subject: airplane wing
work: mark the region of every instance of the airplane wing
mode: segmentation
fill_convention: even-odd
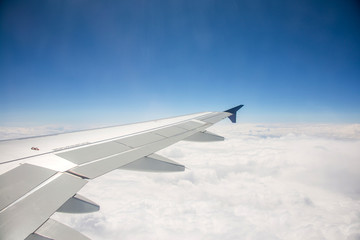
[[[91,180],[116,169],[122,169],[142,171],[169,172],[184,171],[185,167],[180,164],[155,153],[160,150],[182,140],[195,141],[220,141],[225,138],[209,132],[205,129],[228,116],[232,122],[236,122],[236,113],[243,105],[221,112],[207,112],[134,124],[52,135],[0,141],[0,239],[17,240],[21,239],[32,240],[58,239],[77,240],[90,239],[69,227],[50,218],[55,212],[78,213],[87,213],[99,210],[99,205],[76,193]]]

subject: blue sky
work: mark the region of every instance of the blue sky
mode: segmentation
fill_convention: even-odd
[[[248,122],[360,122],[360,5],[355,1],[253,1],[89,1],[85,0],[65,1],[2,1],[0,19],[0,125],[14,125],[123,123],[202,111],[224,110],[238,104],[246,104],[238,120]]]

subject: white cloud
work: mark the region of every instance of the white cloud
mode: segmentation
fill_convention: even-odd
[[[73,130],[75,130],[75,128],[69,126],[63,127],[65,126],[48,125],[43,126],[23,127],[8,127],[0,126],[0,140],[29,137],[34,136],[53,134],[61,133]]]
[[[101,212],[84,215],[74,215],[56,214],[56,218],[88,235],[94,239],[285,239],[360,239],[360,233],[360,144],[359,125],[270,125],[238,124],[214,126],[212,130],[227,137],[226,141],[218,143],[202,143],[182,142],[159,152],[163,155],[183,163],[191,169],[183,173],[161,174],[121,171],[115,171],[91,182],[80,193],[101,204]]]
[[[190,170],[180,173],[149,173],[125,171],[115,171],[90,182],[80,193],[101,205],[101,209],[98,213],[79,215],[55,214],[55,218],[73,227],[94,239],[324,239],[360,239],[360,125],[304,124],[290,124],[286,125],[274,124],[245,124],[221,125],[215,125],[211,130],[226,137],[225,142],[205,143],[181,142],[160,152],[161,154],[186,165]]]

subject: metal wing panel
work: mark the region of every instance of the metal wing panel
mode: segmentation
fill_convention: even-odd
[[[63,240],[90,240],[90,239],[77,231],[67,226],[52,219],[48,219],[35,233],[41,236],[43,236],[50,239]]]
[[[0,211],[6,207],[37,186],[52,176],[56,174],[56,172],[49,169],[44,168],[35,166],[28,164],[23,164],[1,175],[0,176]]]
[[[52,239],[39,235],[35,233],[33,233],[29,235],[25,240],[55,240],[53,239]]]
[[[149,144],[149,143],[158,141],[164,139],[164,137],[157,134],[153,132],[147,132],[149,133],[144,133],[133,136],[131,136],[115,141],[117,142],[133,148],[139,147],[143,145]]]
[[[192,130],[202,126],[206,123],[203,122],[198,120],[193,120],[183,123],[177,125],[177,126],[187,130]]]
[[[67,174],[59,174],[49,179],[51,181],[13,205],[10,206],[0,213],[0,239],[14,240],[25,239],[28,235],[32,233],[41,225],[65,202],[84,186],[87,182],[86,180]]]
[[[176,126],[173,126],[164,128],[154,131],[154,133],[155,133],[165,137],[169,137],[183,133],[188,131],[183,128],[181,128]]]
[[[69,149],[74,149],[78,147],[93,144],[102,141],[111,140],[125,136],[135,134],[140,132],[152,130],[171,125],[208,114],[206,113],[197,113],[188,115],[145,122],[132,124],[109,127],[88,130],[45,136],[33,137],[18,139],[0,141],[0,164],[38,156],[40,155],[53,153]],[[31,150],[32,146],[37,148],[40,150]]]
[[[107,142],[85,147],[56,154],[56,155],[72,162],[76,164],[81,164],[92,161],[119,153],[123,152],[130,149],[130,147],[128,147],[118,142],[114,141],[110,142]]]
[[[225,118],[233,114],[225,112],[220,112],[218,113],[213,114],[203,117],[200,118],[200,119],[205,122],[213,124],[220,121]]]
[[[199,131],[201,131],[210,126],[209,124],[195,122],[198,127],[192,130],[186,131],[185,133],[181,134],[154,142],[142,146],[138,148],[133,149],[120,154],[86,164],[76,167],[70,170],[70,172],[90,179],[98,177],[106,173],[125,165],[130,163],[136,160],[149,155],[162,149],[186,138],[190,136]],[[137,136],[141,138],[141,135]]]

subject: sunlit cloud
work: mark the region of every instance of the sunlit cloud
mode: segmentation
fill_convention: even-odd
[[[55,218],[75,228],[94,239],[263,239],[360,239],[360,188],[359,184],[360,180],[360,146],[359,125],[273,125],[238,124],[213,126],[213,131],[226,137],[225,142],[215,143],[203,143],[181,142],[161,151],[161,154],[186,165],[189,169],[182,173],[161,174],[124,171],[115,171],[92,181],[80,192],[101,205],[101,210],[97,213],[82,215],[55,214]]]
[[[68,131],[75,130],[71,127],[68,127],[52,125],[45,125],[45,126],[23,127],[1,127],[0,125],[0,140],[19,138],[29,137],[36,136],[61,133]]]

